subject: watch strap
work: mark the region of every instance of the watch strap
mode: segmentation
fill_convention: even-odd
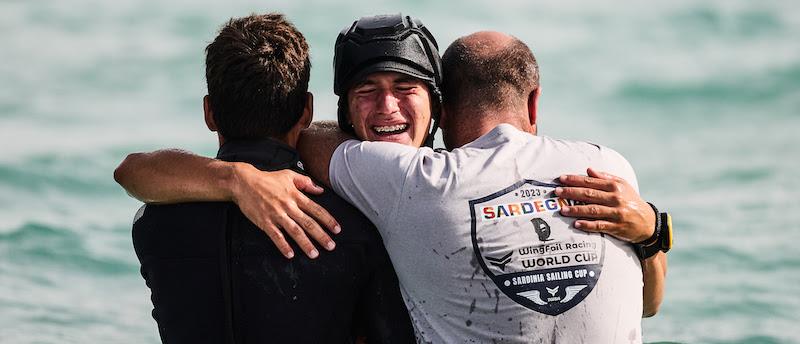
[[[665,212],[660,214],[661,221],[662,227],[660,231],[659,237],[659,247],[660,251],[667,252],[672,248],[674,239],[673,234],[672,223],[672,219],[670,214]]]
[[[653,244],[658,240],[659,236],[659,230],[661,226],[661,217],[659,212],[655,205],[649,202],[646,203],[652,208],[655,216],[655,226],[653,234],[648,238],[643,241],[633,244],[638,245],[649,246]]]
[[[654,232],[649,238],[641,242],[632,244],[637,257],[642,260],[652,257],[660,251],[667,252],[671,247],[672,240],[671,225],[671,218],[668,213],[660,213],[655,205],[649,202],[647,202],[654,211],[656,220]]]

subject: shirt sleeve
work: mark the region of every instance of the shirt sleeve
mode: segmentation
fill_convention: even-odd
[[[361,211],[374,223],[380,228],[384,221],[388,221],[397,206],[404,187],[409,167],[414,163],[419,149],[397,143],[377,142],[364,142],[353,140],[349,140],[338,146],[332,156],[329,168],[329,176],[333,190]]]
[[[604,172],[606,172],[617,176],[627,181],[634,189],[639,194],[639,188],[637,178],[633,169],[629,162],[618,152],[608,147],[600,146],[600,153],[606,166]]]

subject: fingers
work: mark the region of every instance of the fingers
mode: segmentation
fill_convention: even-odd
[[[319,252],[309,238],[309,235],[329,251],[335,249],[335,243],[314,220],[303,213],[303,212],[296,208],[290,211],[291,215],[284,213],[273,213],[274,215],[261,221],[257,224],[269,237],[279,250],[285,257],[290,259],[294,257],[294,252],[284,236],[288,235],[310,259],[314,259],[319,256]]]
[[[561,208],[560,213],[565,216],[580,218],[608,220],[618,222],[622,219],[618,209],[613,207],[609,207],[593,204],[589,205],[582,205],[566,206]]]
[[[319,256],[319,252],[312,243],[302,228],[292,219],[287,215],[278,216],[277,222],[283,229],[295,242],[300,248],[309,258],[314,259]]]
[[[312,239],[328,250],[334,250],[335,244],[321,226],[328,228],[334,233],[339,233],[341,229],[337,221],[323,208],[308,198],[301,190],[319,193],[323,189],[316,185],[307,177],[288,170],[272,172],[263,172],[248,185],[247,192],[240,193],[241,197],[237,198],[237,204],[245,215],[267,234],[282,254],[288,258],[292,258],[294,253],[286,238],[290,237],[310,259],[319,257],[319,252],[312,242]]]
[[[292,171],[286,170],[293,175],[293,181],[297,189],[301,191],[316,195],[322,194],[324,192],[323,188],[317,185],[308,177],[297,173]]]
[[[564,187],[556,187],[555,194],[560,197],[587,203],[562,208],[560,212],[565,216],[580,218],[574,222],[574,227],[591,232],[602,232],[633,243],[642,237],[647,238],[644,232],[651,232],[654,225],[650,225],[642,214],[643,207],[638,204],[643,202],[624,179],[592,168],[586,168],[587,176],[565,175],[559,178]]]
[[[612,180],[620,182],[625,182],[624,179],[614,175],[594,169],[590,167],[591,168],[587,168],[587,174],[591,177],[609,180]]]
[[[274,220],[295,242],[309,258],[314,259],[319,256],[319,252],[312,242],[311,238],[329,251],[335,248],[334,242],[315,219],[319,219],[320,223],[327,226],[334,233],[340,233],[340,227],[336,221],[327,211],[298,190],[314,191],[323,191],[320,187],[316,185],[307,177],[291,171],[282,171],[286,177],[291,178],[297,190],[292,191],[280,198],[283,202],[278,202],[278,206],[272,214],[276,214]]]
[[[619,223],[612,222],[601,220],[578,220],[573,223],[574,227],[587,232],[606,233],[618,239],[629,242],[637,242],[636,238],[631,238],[630,233],[626,233],[625,226]]]
[[[620,202],[619,196],[613,193],[590,188],[578,187],[556,187],[555,192],[557,197],[589,203],[611,206],[617,206]]]
[[[565,186],[572,187],[581,187],[588,188],[610,192],[614,191],[614,181],[590,176],[570,175],[563,175],[559,177],[560,183]]]
[[[318,243],[324,247],[329,251],[333,250],[336,247],[334,242],[317,223],[316,221],[298,209],[299,210],[289,214],[289,215],[293,221],[300,225],[300,227]]]
[[[304,212],[312,218],[317,220],[313,224],[314,227],[318,227],[317,222],[332,232],[336,234],[340,233],[341,227],[332,215],[316,203],[309,199],[301,193],[296,196],[296,201],[302,212]],[[287,171],[292,174],[292,176],[295,186],[301,191],[317,195],[323,193],[324,189],[314,183],[310,178],[291,171]],[[308,230],[312,229],[310,223],[309,226],[301,224],[304,229]]]
[[[300,210],[315,220],[314,225],[320,224],[335,234],[339,234],[341,231],[341,227],[333,216],[325,209],[315,202],[311,200],[302,194],[299,194],[297,202]],[[309,229],[305,225],[304,228]]]
[[[281,232],[276,226],[272,225],[259,225],[278,249],[286,258],[290,259],[294,257],[294,252],[291,247],[285,239],[283,234]]]
[[[619,224],[607,221],[599,220],[589,221],[591,220],[578,220],[573,223],[574,227],[588,232],[592,232],[607,233],[615,236],[621,230],[621,226]],[[622,238],[626,241],[628,239]]]
[[[586,187],[611,192],[616,191],[618,188],[617,183],[628,184],[625,180],[617,176],[591,168],[587,168],[587,176],[573,175],[563,175],[559,177],[559,180],[563,185],[573,187]]]

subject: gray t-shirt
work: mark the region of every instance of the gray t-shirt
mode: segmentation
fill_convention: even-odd
[[[473,142],[450,152],[436,152],[428,148],[419,149],[394,143],[347,141],[335,149],[330,166],[330,178],[334,190],[355,205],[375,223],[382,236],[398,275],[405,301],[413,320],[418,341],[437,343],[551,343],[641,343],[642,275],[640,263],[629,245],[610,236],[580,231],[571,225],[574,219],[561,217],[558,209],[573,202],[558,198],[552,193],[561,174],[584,174],[588,166],[620,176],[637,188],[634,171],[623,157],[611,149],[582,142],[572,142],[530,135],[504,123]]]

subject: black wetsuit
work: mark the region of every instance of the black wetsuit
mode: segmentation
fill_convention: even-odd
[[[338,245],[332,253],[320,248],[320,257],[310,261],[293,242],[296,257],[290,260],[283,257],[264,232],[246,219],[235,204],[226,202],[185,203],[170,205],[148,205],[141,210],[133,226],[134,247],[142,265],[141,272],[152,293],[153,312],[163,343],[351,343],[355,335],[365,335],[370,343],[388,342],[401,343],[413,342],[413,330],[400,294],[396,275],[377,231],[363,215],[331,191],[327,190],[323,195],[310,198],[332,213],[342,227],[341,234],[331,236]],[[300,165],[296,151],[287,146],[271,140],[255,141],[230,141],[220,148],[217,158],[221,160],[247,162],[262,170],[298,169]]]

